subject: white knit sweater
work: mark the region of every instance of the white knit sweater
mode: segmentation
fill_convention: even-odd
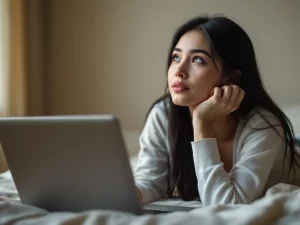
[[[235,134],[233,154],[233,167],[229,173],[226,172],[220,159],[217,142],[215,138],[210,138],[191,143],[192,147],[195,170],[197,178],[199,195],[203,205],[248,203],[261,197],[268,188],[278,183],[292,183],[292,176],[288,177],[287,172],[287,162],[283,172],[283,164],[285,144],[282,138],[271,128],[259,130],[251,129],[254,128],[261,128],[270,126],[259,115],[252,112],[246,126],[239,125]],[[138,163],[134,175],[136,186],[142,191],[144,202],[149,202],[157,200],[165,196],[168,186],[169,173],[170,151],[168,140],[168,123],[165,105],[161,102],[154,106],[149,115],[140,138],[140,150],[138,158]],[[274,125],[279,123],[276,117],[267,111],[263,111],[264,116]],[[282,137],[283,132],[282,127],[275,127]]]

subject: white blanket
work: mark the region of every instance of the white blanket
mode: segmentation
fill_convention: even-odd
[[[232,225],[237,224],[242,225],[259,224],[280,224],[284,225],[293,224],[300,224],[300,189],[294,186],[282,184],[278,184],[269,190],[265,197],[248,205],[218,205],[207,207],[198,208],[189,212],[178,212],[162,215],[150,215],[136,216],[131,214],[112,211],[96,210],[77,213],[64,212],[58,213],[50,213],[44,210],[14,202],[13,200],[17,198],[17,193],[9,172],[0,175],[0,224],[22,224],[39,225],[43,224],[74,225],[85,224],[96,225],[119,225],[123,224],[130,225],[153,225],[186,224],[191,225],[195,224],[199,225],[203,224],[207,225],[212,224]]]

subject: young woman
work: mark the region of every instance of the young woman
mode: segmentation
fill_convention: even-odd
[[[248,203],[262,196],[268,188],[280,182],[291,183],[296,180],[295,171],[296,156],[292,126],[287,118],[270,97],[264,89],[259,73],[251,40],[242,28],[230,19],[220,16],[214,17],[198,17],[191,20],[180,27],[175,34],[171,46],[168,58],[168,83],[166,95],[155,102],[150,111],[144,128],[140,138],[140,150],[137,167],[134,174],[136,184],[141,201],[145,203],[165,197],[179,197],[185,200],[200,199],[204,205]]]

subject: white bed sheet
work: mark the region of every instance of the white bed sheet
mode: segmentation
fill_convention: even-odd
[[[79,213],[64,212],[56,213],[50,213],[45,210],[14,202],[15,199],[18,199],[16,190],[13,183],[10,172],[0,174],[0,225],[22,224],[39,225],[43,224],[72,225],[119,225],[123,224],[130,225],[167,225],[174,224],[178,225],[183,224],[193,225],[195,224],[199,225],[203,224],[207,225],[212,224],[233,225],[237,224],[242,225],[259,224],[277,224],[282,225],[295,224],[300,224],[300,188],[291,185],[279,184],[268,190],[266,196],[248,205],[216,205],[208,207],[203,207],[187,212],[178,212],[162,215],[149,215],[137,216],[127,213],[113,211],[97,210],[87,211]]]

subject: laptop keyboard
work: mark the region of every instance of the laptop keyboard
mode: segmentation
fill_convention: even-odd
[[[162,214],[166,214],[170,212],[155,210],[147,210],[145,209],[143,210],[144,214],[148,214],[149,216],[149,214],[153,215]]]

